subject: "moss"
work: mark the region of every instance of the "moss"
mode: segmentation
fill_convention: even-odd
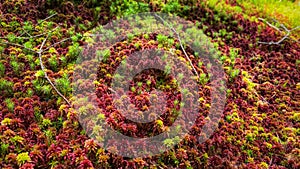
[[[246,140],[250,141],[248,142],[253,142],[255,139],[255,135],[252,133],[248,133],[246,136]]]
[[[300,112],[296,112],[292,114],[294,115],[290,118],[296,122],[300,122]]]
[[[163,127],[164,125],[162,120],[156,120],[156,124],[160,127]]]
[[[46,127],[52,125],[52,123],[50,119],[43,119],[42,124],[45,128]]]
[[[261,162],[260,165],[260,167],[264,169],[268,169],[269,167],[269,165],[265,162]]]
[[[0,63],[0,77],[3,77],[5,74],[5,70],[6,70],[4,65],[1,61]]]
[[[21,153],[17,155],[17,162],[19,166],[20,166],[27,162],[30,162],[31,160],[30,155],[29,157],[28,152],[23,152],[25,153]]]
[[[270,149],[273,147],[272,144],[265,142],[267,143],[265,143],[267,148]]]
[[[13,112],[14,110],[15,105],[13,101],[11,99],[7,98],[6,100],[5,98],[5,102],[7,107],[10,112]]]
[[[1,123],[1,125],[10,125],[11,121],[11,119],[9,118],[4,118]]]

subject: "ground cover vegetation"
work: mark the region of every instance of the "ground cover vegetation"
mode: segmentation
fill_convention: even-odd
[[[300,51],[299,36],[299,2],[290,1],[260,0],[197,1],[173,0],[126,0],[104,1],[86,0],[82,1],[50,0],[33,1],[21,0],[0,0],[0,156],[0,168],[178,168],[300,168]],[[173,148],[159,155],[147,158],[127,159],[106,151],[89,138],[78,121],[78,114],[85,111],[77,112],[72,106],[72,82],[75,63],[85,44],[92,43],[90,38],[91,30],[118,18],[140,12],[163,12],[179,16],[195,24],[210,40],[219,51],[219,59],[226,73],[226,105],[217,129],[205,143],[199,144],[196,139],[201,135],[203,119],[207,116],[210,106],[210,82],[205,65],[198,55],[186,47],[187,52],[195,69],[199,75],[199,101],[200,107],[199,116],[189,135],[179,142],[177,138],[164,140],[164,144]],[[99,51],[95,54],[105,58],[99,65],[99,70],[97,75],[96,90],[100,100],[99,105],[103,111],[98,118],[108,122],[117,130],[126,135],[136,137],[152,136],[167,130],[177,116],[181,98],[174,79],[164,72],[158,71],[144,71],[132,81],[129,95],[132,105],[136,105],[139,110],[148,110],[149,100],[158,96],[146,94],[157,87],[169,95],[168,108],[162,118],[145,125],[128,122],[111,104],[109,85],[113,77],[122,78],[113,74],[117,65],[122,64],[122,60],[131,53],[140,49],[161,48],[175,51],[179,59],[189,62],[179,44],[177,37],[167,37],[159,33],[138,35],[128,34],[128,38],[113,45],[109,49]]]

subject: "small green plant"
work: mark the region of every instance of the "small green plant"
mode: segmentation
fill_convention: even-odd
[[[168,37],[164,35],[160,34],[158,34],[156,38],[159,44],[163,44],[167,42]]]
[[[150,36],[149,38],[149,34],[144,34],[143,37],[147,40],[149,40]]]
[[[171,47],[174,43],[174,39],[168,38],[167,41],[168,46]]]
[[[42,92],[46,95],[47,95],[47,96],[51,94],[52,87],[49,85],[45,85],[41,87]]]
[[[113,1],[110,7],[110,9],[111,13],[116,14],[118,17],[131,15],[134,14],[142,12],[147,12],[151,9],[149,9],[149,5],[145,3],[132,0],[115,0],[117,1]]]
[[[209,78],[205,73],[201,73],[200,75],[200,79],[198,80],[200,80],[200,84],[205,85],[208,83],[209,79]]]
[[[227,122],[231,122],[232,116],[231,115],[227,115],[226,118],[226,120]]]
[[[66,56],[67,56],[69,60],[76,60],[78,56],[82,50],[82,47],[79,46],[79,43],[75,43],[71,46],[69,46],[69,48],[68,52]]]
[[[200,67],[201,68],[203,64],[203,62],[201,61],[198,62],[198,67]]]
[[[96,53],[96,54],[99,59],[97,60],[101,60],[102,58],[102,61],[106,62],[111,55],[111,53],[109,49],[104,49],[106,50],[98,50]]]
[[[66,66],[67,64],[67,58],[63,56],[59,57],[59,58],[61,62],[61,66]]]
[[[11,121],[11,119],[9,118],[4,118],[1,123],[1,125],[10,125]]]
[[[29,41],[28,41],[24,43],[24,47],[29,48],[27,49],[32,49],[33,47],[32,43]]]
[[[15,34],[11,33],[10,32],[7,36],[8,41],[12,43],[14,43],[16,39],[16,38]]]
[[[4,77],[5,73],[5,67],[3,63],[1,61],[0,64],[0,77]]]
[[[11,138],[10,139],[10,140],[15,146],[18,142],[20,144],[24,144],[25,139],[22,137],[17,135]]]
[[[142,87],[143,83],[141,82],[139,82],[137,83],[138,87]]]
[[[179,100],[175,99],[177,100],[174,100],[174,104],[175,106],[179,104]]]
[[[203,161],[206,162],[209,158],[208,154],[206,153],[205,152],[202,156]]]
[[[137,91],[136,90],[136,89],[133,85],[131,88],[132,93],[133,92]]]
[[[23,27],[23,29],[27,31],[27,32],[31,32],[33,29],[33,27],[32,22],[28,21],[26,21],[22,24],[24,24]]]
[[[128,33],[127,36],[128,41],[131,42],[133,40],[134,36],[134,34],[130,33]]]
[[[43,119],[42,124],[42,126],[46,127],[52,125],[52,123],[50,119]]]
[[[181,6],[178,0],[171,0],[167,1],[166,5],[165,3],[162,9],[162,12],[167,13],[175,13],[179,11],[181,7]]]
[[[48,144],[50,145],[52,143],[53,139],[53,134],[51,130],[45,130],[44,133],[47,139]]]
[[[234,59],[239,57],[238,52],[238,50],[233,48],[230,48],[229,54],[229,58],[230,56],[231,60],[235,60]]]
[[[162,120],[156,120],[156,124],[160,127],[163,127],[164,125]]]
[[[3,92],[3,96],[4,95],[8,94],[9,95],[13,94],[13,83],[10,81],[4,80],[6,79],[1,78],[0,81],[0,93]]]
[[[11,61],[10,64],[13,69],[14,73],[18,74],[20,69],[20,67],[19,63],[15,61]]]
[[[45,76],[44,71],[40,70],[38,70],[35,74],[35,75],[37,78],[44,77]]]
[[[151,85],[151,81],[149,80],[147,80],[146,83],[149,87]]]
[[[0,150],[0,155],[5,156],[6,152],[7,154],[9,149],[9,144],[1,143]]]
[[[57,71],[58,64],[57,61],[56,55],[54,55],[48,59],[49,64],[52,69],[52,70]]]
[[[253,142],[255,139],[255,135],[251,133],[248,133],[246,136],[246,140],[251,141],[249,142]]]
[[[164,70],[164,74],[167,75],[169,75],[170,74],[172,69],[171,65],[167,63],[165,66]]]
[[[32,161],[31,160],[31,159],[28,153],[29,152],[26,152],[18,154],[16,160],[17,158],[17,162],[19,166],[23,165],[24,163]]]
[[[230,71],[230,79],[233,80],[234,79],[239,75],[240,71],[239,69],[234,69]]]
[[[166,147],[168,148],[172,148],[175,144],[172,139],[165,139],[163,142]]]
[[[65,73],[62,78],[56,79],[56,86],[59,91],[66,96],[66,95],[70,94],[72,90],[70,81],[68,75]]]
[[[134,44],[134,45],[136,49],[140,49],[142,45],[140,45],[142,44],[138,42]]]
[[[15,107],[14,103],[10,98],[6,98],[8,99],[5,99],[5,102],[7,107],[10,112],[13,112],[14,111],[14,107]]]

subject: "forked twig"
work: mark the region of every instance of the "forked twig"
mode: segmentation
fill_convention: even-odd
[[[67,38],[65,39],[64,39],[60,41],[55,43],[48,47],[43,51],[45,51],[51,48],[52,47],[64,42],[72,38]]]
[[[0,42],[0,43],[4,44],[9,45],[20,47],[33,52],[35,53],[38,52],[34,50],[26,47],[25,46],[14,43],[6,42]]]
[[[259,18],[257,19],[263,22],[266,22],[266,24],[278,31],[281,32],[279,28],[271,24],[264,19],[263,18]]]
[[[71,38],[67,38],[59,42],[53,44],[45,49],[43,49],[49,36],[49,33],[52,32],[59,27],[59,26],[50,31],[45,33],[33,36],[32,36],[28,33],[25,31],[26,34],[31,37],[26,37],[25,38],[29,38],[38,37],[47,34],[47,36],[43,41],[38,51],[36,51],[32,49],[26,47],[22,45],[16,43],[6,42],[1,42],[0,40],[0,43],[4,44],[9,45],[20,47],[27,50],[31,51],[37,54],[39,58],[41,70],[43,71],[45,77],[52,87],[57,93],[60,96],[67,102],[67,104],[71,105],[70,101],[57,89],[49,77],[48,77],[45,66],[44,65],[42,59],[42,53],[46,51],[52,47],[70,39]],[[42,21],[42,22],[56,15],[57,14],[54,14],[50,16],[43,20]],[[1,39],[8,39],[6,38],[0,38]],[[24,37],[18,37],[20,38],[24,38]]]
[[[42,45],[40,47],[39,51],[37,53],[40,61],[40,65],[42,70],[44,73],[45,77],[56,92],[70,105],[71,105],[71,104],[65,96],[59,92],[59,91],[52,82],[50,78],[48,76],[42,61],[42,53],[48,49],[48,48],[45,50],[41,49],[44,47],[46,41],[47,41],[49,34],[47,36],[42,43]]]
[[[295,30],[300,28],[300,26],[298,26],[292,29],[288,29],[285,25],[281,24],[280,23],[280,27],[283,28],[284,32],[285,32],[285,36],[280,39],[279,41],[275,42],[274,41],[268,42],[257,42],[261,44],[274,45],[272,44],[276,45],[279,45],[281,43],[291,35],[291,32]],[[260,20],[264,22],[271,27],[281,33],[283,33],[279,28],[273,25],[264,19],[262,18],[257,18]],[[273,20],[278,23],[278,21],[274,19]],[[299,41],[294,40],[297,42]]]
[[[54,31],[60,27],[61,26],[58,26],[56,27],[50,31],[49,32],[45,32],[37,35],[32,35],[25,30],[23,29],[24,32],[19,36],[16,37],[16,39],[26,39],[24,40],[29,39],[40,37],[46,35],[48,33],[54,32]],[[9,39],[6,37],[0,37],[0,39]],[[24,34],[26,34],[30,37],[23,37]]]
[[[164,24],[165,22],[167,26],[175,33],[177,37],[181,47],[184,53],[184,54],[188,60],[193,70],[200,79],[200,77],[198,73],[193,65],[191,60],[187,54],[183,46],[179,35],[175,29],[167,22],[166,22],[163,18],[156,14],[153,14],[160,19]]]

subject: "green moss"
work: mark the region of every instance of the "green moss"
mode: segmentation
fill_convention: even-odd
[[[300,5],[298,5],[288,0],[239,0],[236,2],[244,7],[245,7],[245,12],[249,14],[256,12],[254,11],[259,11],[261,16],[261,17],[268,16],[274,18],[275,18],[280,22],[286,24],[290,27],[295,27],[300,25],[300,19],[299,21],[300,11]]]
[[[4,118],[1,123],[1,125],[9,125],[11,121],[11,119],[9,118]]]
[[[13,112],[14,110],[15,105],[13,101],[11,99],[7,98],[6,100],[5,98],[5,102],[7,107],[10,112]]]
[[[272,144],[268,143],[266,143],[266,147],[269,149],[271,149],[273,147]]]
[[[265,162],[261,162],[260,165],[262,168],[268,169],[269,167],[269,165]]]
[[[296,122],[300,122],[300,112],[295,112],[291,118],[292,119]]]
[[[255,135],[252,133],[248,133],[246,136],[246,140],[251,141],[249,142],[253,142],[255,139]]]
[[[11,142],[16,145],[18,143],[23,144],[25,140],[23,137],[17,135],[13,137],[10,139]]]
[[[4,65],[1,61],[0,63],[0,77],[4,77],[5,73],[5,69],[6,70]]]
[[[0,154],[4,156],[7,152],[8,153],[9,148],[9,144],[1,143],[0,149],[0,151],[1,149]]]
[[[25,153],[21,153],[17,155],[17,162],[19,166],[23,165],[24,163],[32,161],[31,160],[31,159],[28,153],[29,152],[23,152]]]
[[[43,119],[42,124],[45,128],[46,127],[52,125],[52,123],[50,119]]]
[[[160,127],[163,127],[164,125],[162,120],[156,120],[156,124]]]

